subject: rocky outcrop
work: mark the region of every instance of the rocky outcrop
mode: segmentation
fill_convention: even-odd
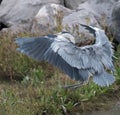
[[[38,12],[41,7],[46,4],[50,3],[63,4],[63,0],[8,0],[10,1],[6,0],[3,0],[0,7],[0,22],[4,22],[11,26],[19,23],[20,24],[25,22],[29,22]]]
[[[62,23],[62,27],[63,26],[65,30],[67,25],[73,32],[75,28],[74,24],[75,25],[79,25],[79,23],[101,27],[103,28],[110,27],[111,31],[111,32],[114,36],[116,41],[120,42],[120,38],[119,40],[120,34],[119,35],[120,27],[120,19],[119,12],[120,6],[120,2],[117,1],[119,0],[8,0],[2,0],[0,7],[0,30],[4,31],[9,30],[13,32],[26,31],[36,32],[36,31],[40,32],[51,31],[55,29],[58,25]],[[81,32],[82,30],[79,26],[79,31]],[[77,33],[76,31],[75,34]]]

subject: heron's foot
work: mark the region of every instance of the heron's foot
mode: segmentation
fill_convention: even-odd
[[[82,83],[71,85],[63,86],[63,88],[68,89],[76,89],[80,87],[88,84],[88,82],[80,82]]]

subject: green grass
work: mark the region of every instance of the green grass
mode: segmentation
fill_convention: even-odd
[[[72,84],[76,83],[76,82],[70,79],[64,74],[56,68],[49,64],[44,62],[37,62],[21,54],[15,50],[17,46],[14,43],[14,38],[22,36],[33,36],[32,34],[26,33],[22,34],[12,35],[8,33],[8,34],[3,35],[0,39],[0,65],[1,73],[2,73],[0,77],[1,81],[0,82],[0,115],[55,115],[59,115],[66,114],[74,115],[78,113],[80,113],[84,111],[99,110],[101,108],[106,108],[106,103],[107,103],[111,100],[115,100],[115,95],[120,96],[119,88],[120,86],[120,51],[120,46],[118,47],[118,51],[114,53],[118,59],[116,61],[115,59],[116,73],[116,82],[112,86],[103,88],[99,87],[92,82],[91,82],[86,86],[84,86],[76,90],[65,90],[65,89],[61,87],[68,84]],[[22,79],[17,79],[20,78]]]

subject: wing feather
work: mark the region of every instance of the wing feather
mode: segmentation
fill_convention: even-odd
[[[18,42],[19,47],[18,50],[23,53],[31,57],[36,60],[41,61],[41,60],[45,60],[54,65],[60,69],[65,73],[71,77],[73,79],[83,81],[87,80],[90,75],[89,71],[87,70],[82,70],[84,69],[79,70],[78,68],[72,66],[65,61],[58,53],[59,52],[54,52],[52,48],[50,47],[51,45],[54,41],[53,39],[39,38],[27,38],[29,39],[23,38],[17,38],[16,40],[16,44]],[[59,47],[57,46],[56,46],[57,48]],[[61,43],[60,45],[62,45]],[[72,61],[72,58],[71,59]]]
[[[99,73],[103,71],[103,67],[104,68],[102,63],[101,60],[101,55],[105,53],[101,51],[103,53],[101,54],[99,54],[98,51],[99,50],[102,50],[99,48],[96,47],[98,46],[93,45],[86,48],[84,47],[78,47],[73,44],[74,43],[68,42],[61,42],[62,46],[63,47],[58,47],[59,45],[58,41],[56,41],[52,43],[51,47],[54,52],[54,48],[57,44],[57,53],[69,64],[73,67],[75,67],[79,69],[91,69],[91,68],[95,70],[95,71]],[[96,50],[97,48],[98,50]]]
[[[92,73],[93,74],[94,82],[102,86],[106,86],[108,81],[108,84],[112,84],[114,81],[114,80],[113,76],[105,72],[105,69],[113,70],[114,68],[112,60],[113,53],[111,49],[111,45],[106,42],[107,43],[102,45],[96,44],[87,46],[79,47],[75,46],[75,45],[64,37],[62,35],[62,39],[60,36],[52,35],[48,35],[50,36],[46,36],[38,38],[17,38],[16,41],[19,47],[18,50],[23,53],[39,61],[44,60],[45,60],[54,65],[60,69],[65,73],[69,75],[72,79],[83,81],[86,81],[89,77]],[[91,28],[86,27],[89,29]],[[110,81],[109,79],[110,76]]]

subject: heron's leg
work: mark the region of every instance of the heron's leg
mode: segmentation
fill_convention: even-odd
[[[68,89],[76,89],[80,87],[88,84],[88,81],[83,81],[85,82],[81,82],[77,84],[64,86],[63,88]]]

